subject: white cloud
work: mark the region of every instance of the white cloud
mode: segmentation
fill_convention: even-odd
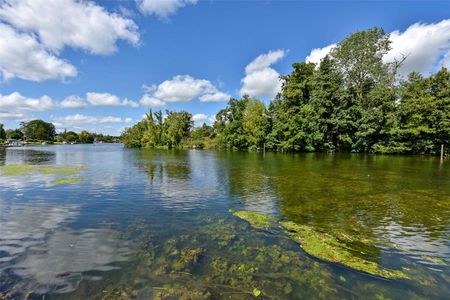
[[[121,100],[118,96],[108,93],[102,93],[90,92],[86,94],[86,101],[90,103],[91,105],[96,106],[125,106],[138,107],[139,105],[135,102],[127,99]]]
[[[278,50],[274,51],[269,51],[269,53],[260,55],[249,64],[246,66],[245,70],[246,74],[248,74],[266,69],[270,67],[273,64],[277,62],[285,56],[285,51],[283,50]]]
[[[144,95],[140,100],[140,104],[151,108],[161,108],[165,107],[166,103],[163,101],[152,96],[148,94],[144,94]]]
[[[24,96],[18,92],[14,92],[8,95],[4,95],[0,94],[0,119],[9,119],[20,120],[29,117],[30,113],[45,111],[56,109],[77,109],[87,107],[89,104],[97,106],[103,105],[118,106],[116,105],[137,107],[138,103],[127,99],[121,100],[116,96],[105,93],[87,93],[88,101],[76,95],[69,96],[62,100],[61,102],[55,101],[50,97],[46,95],[37,98],[33,98]],[[119,119],[109,119],[101,118],[94,122],[101,123],[108,121],[119,122]],[[82,115],[68,116],[81,120],[88,120]],[[128,122],[130,119],[124,119],[123,122]]]
[[[25,118],[25,115],[22,113],[14,113],[4,112],[0,112],[0,121],[3,120],[7,120],[11,119],[14,120],[19,120]]]
[[[399,71],[401,75],[406,75],[414,70],[425,74],[431,72],[436,67],[441,65],[450,66],[450,18],[437,23],[428,24],[416,23],[407,28],[404,32],[397,31],[393,31],[390,35],[392,49],[384,58],[385,61],[390,62],[395,58],[399,59],[403,55],[408,56]]]
[[[329,54],[331,50],[337,46],[338,45],[334,43],[322,48],[316,48],[311,51],[310,56],[309,54],[306,58],[306,62],[310,62],[314,63],[319,64],[324,57],[328,54]]]
[[[62,102],[61,100],[60,106],[63,108],[83,108],[87,106],[88,105],[85,100],[78,96],[74,95],[72,96],[70,96],[66,97]]]
[[[272,68],[270,66],[277,62],[285,56],[286,52],[283,50],[276,50],[259,56],[249,64],[246,66],[245,70],[246,76],[241,80],[242,86],[240,93],[241,95],[248,95],[252,97],[264,97],[273,98],[281,89],[281,82],[279,78],[280,74]]]
[[[208,116],[204,114],[195,114],[192,116],[192,120],[197,123],[202,123],[208,120]]]
[[[55,108],[55,104],[49,96],[45,95],[39,98],[29,98],[24,96],[17,92],[14,92],[9,95],[0,95],[0,111],[5,109],[9,112],[28,110],[29,111],[43,111]]]
[[[141,11],[145,14],[150,15],[154,15],[162,19],[167,19],[171,15],[175,14],[177,10],[185,6],[190,5],[195,5],[198,0],[136,0]]]
[[[5,81],[16,77],[26,80],[39,81],[58,79],[63,80],[77,75],[77,70],[73,65],[58,56],[61,51],[66,47],[82,49],[94,54],[111,54],[117,50],[117,40],[125,40],[135,45],[139,44],[139,35],[137,31],[137,26],[132,20],[114,13],[110,13],[100,6],[91,1],[69,0],[2,0],[0,4],[0,80]]]
[[[200,101],[205,102],[218,102],[225,101],[229,100],[231,96],[229,94],[221,92],[215,92],[217,93],[210,94],[206,94],[199,97]]]
[[[166,80],[156,87],[153,96],[164,101],[169,102],[185,102],[190,101],[194,98],[199,96],[203,94],[207,94],[216,92],[216,89],[210,81],[202,79],[195,79],[189,75],[177,75],[170,80]]]
[[[16,77],[27,80],[36,81],[40,81],[52,79],[64,79],[67,77],[72,77],[77,75],[77,71],[75,67],[67,62],[57,57],[53,54],[45,49],[36,39],[32,34],[23,33],[19,33],[10,26],[0,23],[0,79],[7,80]]]
[[[98,117],[79,114],[75,114],[73,115],[52,117],[52,121],[54,121],[55,126],[60,127],[75,126],[79,125],[92,124],[117,123],[130,123],[133,121],[132,118],[125,118],[109,116],[105,117]]]
[[[383,59],[386,62],[391,62],[395,59],[400,59],[404,56],[408,56],[399,70],[399,75],[404,76],[413,71],[416,71],[425,74],[434,71],[435,68],[441,65],[450,67],[450,18],[439,22],[430,24],[416,23],[410,26],[403,32],[397,30],[390,33],[391,47],[393,48],[387,53]],[[336,44],[332,44],[322,48],[318,48],[311,51],[310,55],[306,57],[306,61],[318,63],[325,55],[329,53]]]
[[[46,48],[56,52],[61,50],[66,46],[82,49],[95,54],[110,54],[116,51],[116,42],[120,39],[125,40],[133,44],[137,44],[139,40],[139,35],[137,32],[137,25],[130,19],[125,18],[115,13],[110,13],[100,6],[91,1],[65,0],[5,0],[0,6],[0,19],[8,23],[21,30],[35,33],[41,42]]]
[[[145,93],[140,102],[144,105],[156,107],[163,107],[166,102],[172,103],[177,102],[187,102],[192,100],[195,98],[199,98],[201,102],[216,101],[225,101],[231,97],[227,94],[218,90],[216,86],[208,80],[204,79],[196,79],[189,75],[177,75],[171,79],[163,82],[158,85],[148,86],[144,85],[143,88]]]

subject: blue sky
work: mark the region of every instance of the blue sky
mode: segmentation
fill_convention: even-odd
[[[226,106],[226,99],[245,93],[260,98],[268,103],[279,88],[278,75],[290,73],[292,63],[306,60],[318,62],[333,45],[352,32],[377,26],[392,34],[393,49],[386,59],[392,58],[405,53],[409,55],[401,76],[414,69],[427,75],[441,65],[450,65],[450,1],[444,1],[259,1],[133,0],[125,1],[28,0],[0,0],[0,121],[7,128],[15,128],[20,121],[38,118],[54,122],[58,129],[89,130],[117,135],[126,127],[138,121],[149,108],[157,109],[186,110],[193,114],[197,123],[209,122],[218,110]]]

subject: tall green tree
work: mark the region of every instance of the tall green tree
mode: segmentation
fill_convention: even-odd
[[[1,122],[0,124],[0,140],[2,140],[6,139],[6,132],[4,128],[4,126]]]
[[[23,133],[25,138],[28,140],[51,141],[55,138],[56,134],[56,130],[54,125],[52,123],[48,123],[42,120],[34,120],[27,122],[20,122],[20,129]]]
[[[257,150],[263,148],[265,144],[267,135],[269,130],[269,122],[266,109],[265,104],[257,99],[250,98],[247,102],[243,114],[242,126],[247,138],[249,149],[253,150]]]
[[[240,99],[230,98],[226,108],[219,111],[216,115],[216,122],[213,124],[217,134],[218,143],[222,148],[238,150],[241,149],[247,149],[249,145],[248,138],[244,129],[243,122],[244,112],[250,99],[247,95]]]
[[[350,35],[340,43],[332,50],[331,55],[342,73],[345,87],[350,95],[357,105],[353,119],[357,120],[357,130],[354,134],[353,151],[371,151],[374,144],[379,141],[388,138],[388,134],[393,118],[392,114],[395,107],[396,96],[395,83],[396,71],[401,62],[384,63],[383,58],[390,49],[390,44],[389,35],[385,34],[384,30],[379,28],[372,28],[368,30],[356,32]]]
[[[311,105],[311,99],[314,87],[315,64],[311,63],[296,63],[292,65],[294,69],[291,74],[281,77],[282,83],[282,90],[276,97],[269,107],[269,111],[272,124],[272,130],[268,138],[269,148],[285,151],[313,151],[318,140],[321,140],[320,132],[316,129],[317,123],[311,122],[315,117],[315,113],[314,109]]]
[[[164,123],[164,127],[166,135],[166,144],[169,148],[176,147],[180,147],[182,140],[189,137],[189,133],[193,126],[192,114],[185,111],[178,112],[170,111],[166,111],[167,115]]]

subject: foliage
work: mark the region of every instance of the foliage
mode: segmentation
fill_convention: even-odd
[[[18,129],[9,129],[7,130],[6,131],[6,139],[19,140],[23,139],[23,132]]]
[[[56,130],[54,125],[41,120],[34,120],[27,122],[20,122],[20,129],[23,133],[26,140],[48,141],[52,141],[56,135]]]
[[[2,140],[6,139],[7,136],[3,125],[4,124],[0,123],[0,140]]]
[[[176,112],[167,110],[165,119],[161,111],[159,111],[154,113],[150,112],[146,114],[146,119],[139,122],[130,128],[127,129],[123,132],[122,137],[123,143],[128,147],[138,147],[155,148],[159,147],[174,148],[182,147],[182,143],[189,138],[191,130],[193,126],[192,115],[186,111]]]
[[[294,63],[292,73],[280,77],[282,87],[280,92],[266,109],[265,103],[245,95],[240,99],[231,98],[226,107],[218,112],[213,127],[205,125],[190,131],[192,125],[186,112],[167,112],[167,118],[163,121],[161,112],[148,114],[147,118],[124,132],[124,143],[130,147],[179,147],[183,144],[195,148],[213,147],[217,144],[219,148],[235,150],[312,151],[369,152],[380,153],[438,154],[443,145],[450,146],[450,72],[445,68],[426,78],[413,71],[405,81],[398,80],[397,71],[407,56],[387,63],[384,58],[391,48],[389,37],[380,27],[352,33],[339,43],[318,64],[303,62]]]

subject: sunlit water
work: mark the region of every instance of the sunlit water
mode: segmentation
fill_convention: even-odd
[[[250,299],[254,297],[271,299],[336,298],[384,299],[395,298],[413,299],[448,298],[450,286],[450,162],[440,163],[438,159],[427,157],[380,156],[333,154],[312,154],[236,153],[192,150],[186,151],[126,150],[121,144],[104,145],[63,145],[0,149],[0,165],[38,164],[83,165],[88,168],[79,174],[81,182],[53,186],[51,175],[0,176],[0,298],[29,298],[96,299]],[[324,231],[338,228],[350,233],[355,232],[387,242],[364,249],[362,254],[386,268],[407,270],[411,280],[386,280],[311,257],[281,232],[277,233],[254,229],[245,222],[233,216],[229,211],[243,209],[266,213],[278,218],[311,225]],[[201,249],[201,255],[185,266],[179,263],[185,249]]]

